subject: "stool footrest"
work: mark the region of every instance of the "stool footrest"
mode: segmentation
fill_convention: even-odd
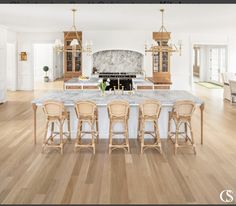
[[[75,144],[75,147],[94,147],[96,145],[90,144]]]
[[[130,147],[128,145],[124,144],[117,144],[119,145],[115,144],[117,145],[112,144],[114,145],[109,145],[109,147],[117,147],[117,148]]]

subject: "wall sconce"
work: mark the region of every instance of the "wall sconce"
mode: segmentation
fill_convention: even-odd
[[[20,60],[23,61],[27,61],[27,52],[20,52]]]

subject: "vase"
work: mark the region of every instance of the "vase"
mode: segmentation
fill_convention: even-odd
[[[100,96],[105,96],[105,91],[106,90],[102,91],[104,90],[101,90]]]

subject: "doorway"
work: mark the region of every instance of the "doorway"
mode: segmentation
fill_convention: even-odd
[[[193,48],[194,55],[192,56],[194,56],[193,59],[193,76],[194,82],[198,82],[200,78],[200,47],[196,45]]]
[[[33,46],[34,59],[33,63],[34,67],[34,89],[47,89],[49,85],[50,87],[50,82],[54,81],[63,77],[63,54],[61,53],[57,53],[54,48],[54,44],[52,43],[35,43]],[[43,70],[44,65],[49,67],[49,72],[48,70],[47,75]],[[49,82],[44,82],[44,76],[46,76],[46,74],[49,78]]]
[[[33,45],[34,53],[34,89],[39,89],[43,87],[45,83],[44,80],[44,76],[48,75],[47,76],[49,77],[49,81],[53,81],[52,75],[53,73],[53,44],[47,43],[42,43],[40,44],[35,44]],[[44,65],[49,67],[49,72],[48,70],[47,75],[43,70]]]
[[[194,45],[193,46],[193,61],[192,59],[193,65],[193,78],[194,82],[199,84],[202,85],[207,85],[212,88],[220,88],[216,85],[222,86],[222,81],[221,74],[225,72],[227,72],[227,46],[225,45],[210,45],[196,44]]]

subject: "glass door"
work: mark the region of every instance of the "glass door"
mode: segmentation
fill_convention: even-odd
[[[210,71],[209,78],[210,82],[214,83],[221,84],[221,73],[225,72],[226,70],[226,48],[220,47],[216,47],[214,48],[210,48],[209,57],[209,67]]]

